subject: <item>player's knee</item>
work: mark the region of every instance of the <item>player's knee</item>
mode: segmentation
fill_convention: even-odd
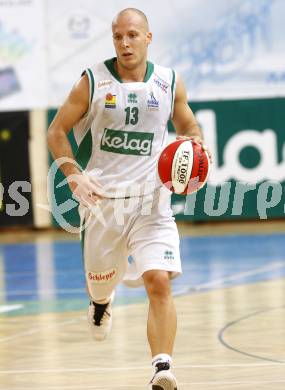
[[[87,289],[91,300],[95,301],[99,301],[108,298],[112,293],[118,282],[118,277],[117,273],[115,269],[113,270],[97,272],[86,271],[86,279]]]
[[[149,296],[150,300],[157,299],[161,300],[168,299],[171,294],[170,282],[169,273],[165,271],[152,271],[151,270],[152,274],[144,276],[144,280],[147,292]]]

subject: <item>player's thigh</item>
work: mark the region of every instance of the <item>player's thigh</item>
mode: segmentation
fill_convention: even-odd
[[[88,290],[93,299],[101,299],[105,298],[106,292],[112,291],[118,283],[122,280],[126,270],[128,262],[128,253],[122,227],[115,225],[112,220],[112,213],[109,213],[106,207],[102,209],[105,223],[93,216],[86,225],[84,232],[82,241],[84,269]]]
[[[179,244],[180,244],[178,232],[169,204],[166,201],[164,209],[159,206],[160,199],[159,194],[155,194],[150,212],[146,215],[140,214],[137,218],[133,227],[129,234],[129,248],[135,263],[137,272],[141,275],[145,272],[152,269],[159,269],[171,272],[173,275],[181,273],[181,265]]]

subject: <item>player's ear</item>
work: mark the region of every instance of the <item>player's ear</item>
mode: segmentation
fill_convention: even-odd
[[[146,35],[148,44],[150,44],[152,41],[152,33],[151,32],[147,32]]]

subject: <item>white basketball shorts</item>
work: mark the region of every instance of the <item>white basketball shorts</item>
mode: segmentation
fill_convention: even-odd
[[[171,279],[181,273],[181,264],[179,246],[179,238],[176,224],[174,220],[170,206],[170,194],[168,190],[161,188],[150,195],[123,199],[105,199],[91,211],[86,208],[80,207],[80,213],[82,224],[82,239],[84,264],[87,286],[89,294],[93,300],[101,300],[109,296],[117,284],[123,281],[128,286],[135,287],[143,284],[142,275],[149,270],[165,270],[171,272]]]

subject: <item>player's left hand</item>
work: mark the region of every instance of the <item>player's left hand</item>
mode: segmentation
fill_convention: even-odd
[[[184,136],[180,135],[175,138],[178,140],[191,140],[195,142],[195,143],[199,143],[202,147],[204,151],[206,151],[209,157],[210,162],[213,163],[212,155],[208,147],[204,142],[204,141],[201,137],[197,135],[193,136]]]

